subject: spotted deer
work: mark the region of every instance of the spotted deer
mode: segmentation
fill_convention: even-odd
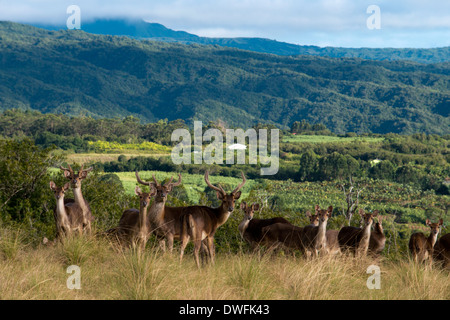
[[[82,209],[83,215],[83,231],[89,234],[91,233],[91,223],[94,219],[88,202],[84,198],[81,189],[82,180],[86,178],[89,172],[93,170],[93,168],[83,169],[83,164],[77,174],[74,171],[69,164],[67,168],[60,166],[60,168],[63,172],[64,176],[70,181],[70,185],[73,191],[75,203]]]
[[[409,243],[409,249],[415,262],[418,263],[422,263],[429,259],[430,265],[433,259],[433,250],[436,243],[439,232],[441,227],[443,223],[443,219],[439,219],[438,223],[432,223],[428,218],[425,223],[430,229],[430,234],[427,238],[422,232],[415,233],[411,235]]]
[[[363,220],[363,227],[361,228],[350,226],[346,226],[341,229],[338,234],[338,240],[341,251],[349,251],[358,256],[363,256],[367,255],[368,250],[370,241],[371,233],[371,229],[374,219],[372,219],[378,215],[378,210],[376,210],[372,213],[365,213],[363,209],[359,209],[359,214]]]
[[[74,202],[64,203],[64,199],[65,193],[70,187],[70,183],[66,183],[63,187],[59,187],[52,181],[50,181],[50,188],[54,193],[56,201],[56,207],[54,211],[54,215],[56,227],[56,238],[59,239],[73,235],[76,232],[81,235],[83,230],[83,214],[82,210],[80,206]]]

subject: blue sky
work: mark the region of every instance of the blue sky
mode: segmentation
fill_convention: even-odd
[[[218,37],[261,37],[298,44],[308,45],[352,47],[409,47],[422,48],[450,46],[450,1],[446,0],[281,0],[130,0],[126,1],[110,0],[106,1],[94,0],[0,0],[0,20],[30,23],[64,24],[69,15],[65,12],[69,5],[76,4],[81,8],[81,22],[98,18],[132,17],[160,23],[172,29],[186,31],[203,36]],[[371,4],[380,7],[381,29],[368,29],[366,22],[370,15],[366,11]]]

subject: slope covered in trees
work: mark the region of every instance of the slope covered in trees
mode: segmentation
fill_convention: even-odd
[[[180,119],[190,122],[196,119],[206,121],[221,119],[231,126],[248,127],[262,121],[288,128],[294,121],[306,120],[310,123],[324,123],[332,132],[420,133],[450,134],[449,106],[450,102],[450,63],[432,64],[425,65],[411,62],[372,61],[357,59],[337,59],[307,56],[286,57],[221,47],[174,44],[161,42],[133,40],[129,38],[88,34],[82,31],[51,31],[9,22],[0,22],[0,109],[29,108],[48,113],[61,113],[71,115],[90,115],[94,117],[120,117],[135,115],[145,122],[163,119],[173,120]]]

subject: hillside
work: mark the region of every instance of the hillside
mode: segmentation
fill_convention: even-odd
[[[171,42],[178,42],[188,44],[216,45],[235,48],[257,52],[281,55],[308,55],[329,57],[336,58],[357,58],[375,60],[408,60],[423,63],[433,63],[446,62],[450,61],[450,47],[436,48],[355,48],[329,47],[321,47],[309,45],[299,45],[263,38],[246,38],[242,37],[230,38],[222,38],[202,37],[183,31],[175,31],[157,23],[152,23],[141,20],[111,19],[112,20],[99,19],[91,22],[83,22],[82,26],[82,30],[86,32],[95,34],[127,36],[138,39],[148,39]],[[53,30],[67,29],[67,26],[55,26],[47,25],[41,27]]]
[[[0,109],[29,108],[47,113],[82,114],[98,117],[121,117],[135,114],[144,122],[167,118],[191,121],[195,119],[206,121],[222,119],[230,126],[248,127],[258,122],[264,122],[287,126],[303,118],[312,123],[322,122],[331,130],[338,133],[351,131],[384,133],[388,132],[405,133],[421,132],[443,134],[450,134],[450,63],[424,64],[401,61],[372,61],[353,58],[329,58],[309,56],[278,56],[222,47],[134,40],[129,38],[89,34],[78,30],[50,31],[16,23],[0,22]]]

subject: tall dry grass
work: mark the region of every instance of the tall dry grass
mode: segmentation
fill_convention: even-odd
[[[231,299],[282,300],[312,299],[316,300],[341,299],[450,299],[450,272],[436,267],[417,265],[407,258],[398,261],[362,259],[345,256],[319,258],[314,260],[279,254],[267,255],[259,253],[218,253],[215,266],[208,265],[199,270],[194,263],[192,252],[188,252],[180,264],[177,250],[172,254],[160,252],[157,248],[149,246],[144,252],[118,248],[105,239],[87,237],[70,239],[52,246],[31,246],[20,234],[2,230],[0,242],[0,299],[161,299],[227,300]],[[366,284],[368,278],[367,267],[372,264],[378,265],[381,270],[381,289],[368,289]],[[68,289],[66,284],[69,275],[66,268],[71,265],[79,265],[81,272],[81,289]]]

